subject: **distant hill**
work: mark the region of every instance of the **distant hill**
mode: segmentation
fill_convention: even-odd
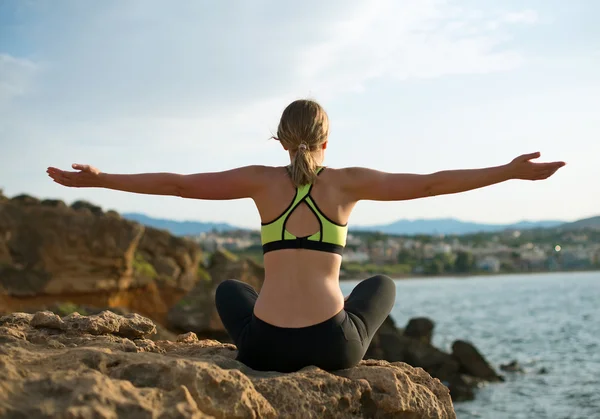
[[[356,232],[370,231],[388,234],[409,235],[423,234],[428,235],[461,235],[482,232],[486,233],[507,230],[520,230],[540,228],[559,228],[563,229],[600,228],[600,216],[589,218],[567,223],[563,221],[554,220],[544,221],[523,221],[511,224],[492,224],[468,222],[451,218],[439,219],[400,220],[387,224],[368,226],[351,226],[350,230]],[[154,218],[138,213],[126,213],[121,215],[127,219],[149,226],[170,231],[172,234],[180,236],[187,235],[194,235],[214,230],[219,231],[225,231],[238,230],[242,228],[226,223],[201,222],[197,221],[178,221]]]
[[[179,236],[190,235],[196,235],[204,232],[208,232],[213,230],[222,231],[238,230],[241,228],[225,223],[199,222],[195,221],[178,221],[163,219],[153,218],[143,214],[137,213],[123,213],[122,217],[129,220],[138,222],[144,225],[159,229],[168,230],[171,234]]]
[[[388,224],[369,226],[356,226],[350,229],[356,231],[376,231],[388,234],[411,235],[421,234],[430,235],[444,234],[445,235],[456,235],[471,234],[481,232],[491,232],[502,231],[508,229],[519,229],[548,228],[557,227],[566,223],[558,220],[532,222],[528,221],[523,221],[512,224],[486,224],[461,221],[456,219],[448,218],[446,219],[431,219],[409,220],[401,220]]]
[[[569,223],[566,223],[560,226],[561,229],[572,230],[584,228],[589,228],[600,229],[600,216],[597,216],[588,218]]]

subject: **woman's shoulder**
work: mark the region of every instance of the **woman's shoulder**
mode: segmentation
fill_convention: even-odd
[[[351,183],[358,177],[365,174],[365,172],[370,170],[362,167],[344,167],[338,168],[327,166],[325,166],[324,174],[326,173],[332,179],[339,183]]]

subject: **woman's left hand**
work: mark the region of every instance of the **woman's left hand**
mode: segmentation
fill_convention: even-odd
[[[74,172],[70,171],[64,171],[60,169],[48,166],[47,173],[55,182],[68,187],[97,187],[101,186],[100,179],[101,172],[96,168],[90,165],[74,164],[72,166],[74,170],[78,170]]]

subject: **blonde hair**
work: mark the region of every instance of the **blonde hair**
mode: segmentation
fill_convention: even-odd
[[[329,121],[326,112],[317,102],[310,100],[296,100],[287,106],[281,117],[277,132],[277,138],[285,148],[295,153],[288,171],[292,181],[296,187],[314,183],[316,179],[317,162],[312,152],[316,151],[327,141],[329,133]]]

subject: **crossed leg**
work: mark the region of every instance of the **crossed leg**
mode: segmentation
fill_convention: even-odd
[[[237,346],[239,336],[252,317],[254,306],[259,295],[254,288],[248,284],[237,280],[230,279],[224,281],[218,285],[215,294],[215,302],[218,313],[225,328],[232,339]]]
[[[362,281],[355,287],[347,298],[344,307],[347,312],[356,315],[364,324],[367,335],[366,341],[370,342],[376,332],[383,323],[392,310],[395,301],[396,291],[395,283],[388,277],[384,275],[377,275]]]

